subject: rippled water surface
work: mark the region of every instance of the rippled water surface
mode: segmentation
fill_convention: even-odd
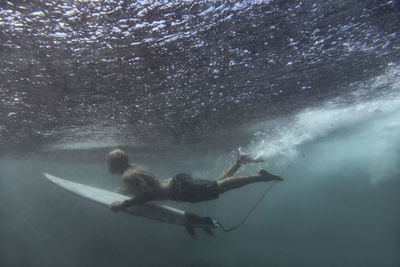
[[[68,143],[85,142],[111,144],[123,142],[127,144],[196,142],[217,137],[235,137],[248,134],[247,127],[251,124],[267,118],[285,115],[342,95],[349,102],[359,98],[349,95],[360,87],[350,85],[382,73],[392,64],[397,64],[399,57],[399,1],[230,1],[224,2],[194,1],[6,1],[1,6],[0,16],[1,38],[1,110],[1,145],[22,146],[54,142]],[[379,94],[380,87],[369,94]]]

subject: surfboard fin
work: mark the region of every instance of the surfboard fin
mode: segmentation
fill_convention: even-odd
[[[196,233],[195,232],[195,228],[192,226],[186,225],[185,227],[188,233],[193,239],[197,239]]]
[[[214,235],[211,229],[209,228],[201,228],[205,231],[204,232],[211,236],[213,236]]]
[[[195,229],[196,227],[204,230],[204,232],[213,237],[213,233],[210,228],[215,226],[215,222],[212,218],[200,216],[189,212],[185,212],[185,216],[187,220],[187,225],[185,225],[186,228],[188,233],[194,238],[196,238]]]

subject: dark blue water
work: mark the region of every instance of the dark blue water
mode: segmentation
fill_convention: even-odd
[[[45,2],[5,1],[0,4],[0,218],[0,266],[400,266],[400,215],[399,211],[400,163],[400,2],[392,1],[230,1],[225,3],[164,1],[140,1],[133,3],[122,1],[49,1]],[[217,229],[213,238],[199,231],[197,240],[192,240],[183,228],[123,214],[117,214],[59,189],[45,180],[41,173],[46,172],[86,184],[111,190],[120,186],[119,178],[108,173],[105,163],[106,152],[117,147],[123,147],[135,162],[144,166],[162,179],[186,171],[196,177],[215,179],[235,160],[236,148],[267,158],[266,162],[246,165],[238,173],[245,175],[264,168],[286,179],[275,186],[242,227],[228,234]],[[216,218],[227,227],[237,225],[270,184],[260,183],[228,192],[215,201],[199,203],[166,203],[179,208]]]

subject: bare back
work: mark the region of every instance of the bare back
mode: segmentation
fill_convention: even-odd
[[[160,200],[165,199],[165,188],[169,185],[164,182],[160,182],[152,173],[145,169],[137,165],[131,164],[130,163],[130,167],[123,173],[122,177],[122,181],[124,186],[127,190],[138,198],[146,198],[146,200]]]

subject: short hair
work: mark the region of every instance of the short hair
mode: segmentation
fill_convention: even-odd
[[[115,171],[120,170],[124,168],[129,164],[128,162],[129,158],[128,156],[123,150],[119,149],[116,149],[108,153],[106,160],[108,165],[110,169],[111,170]]]

